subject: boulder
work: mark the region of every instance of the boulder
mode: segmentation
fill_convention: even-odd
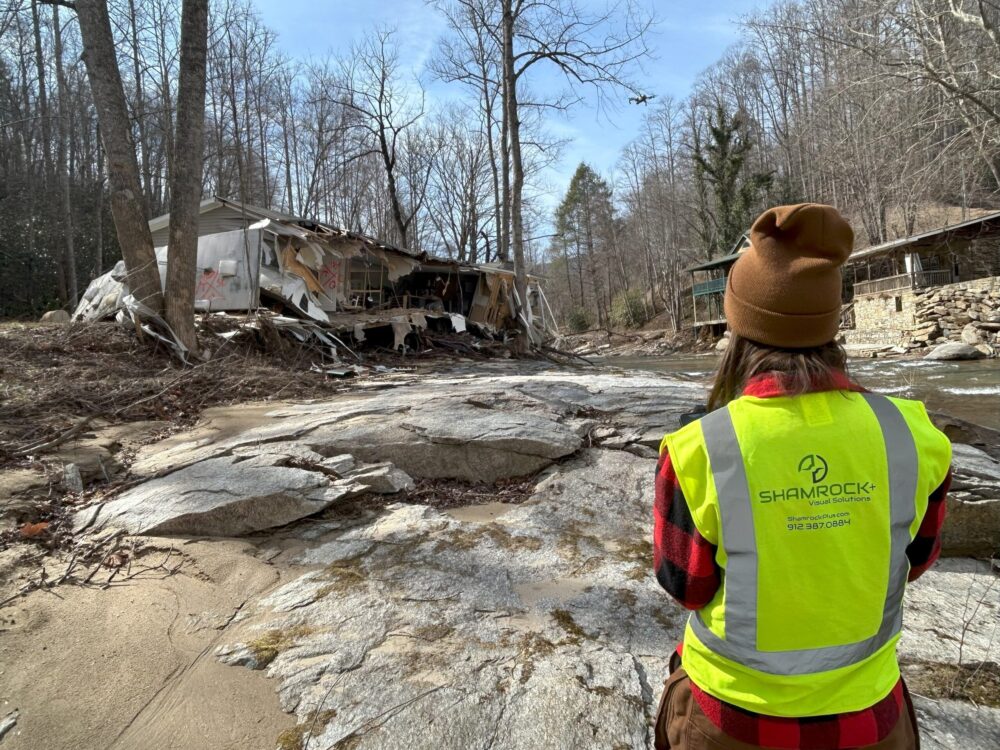
[[[75,531],[92,530],[113,526],[134,534],[156,535],[236,536],[283,525],[321,511],[338,500],[358,494],[366,487],[351,480],[333,480],[324,473],[286,465],[293,457],[276,453],[266,453],[254,457],[228,456],[206,460],[134,487],[115,499],[78,512],[72,521]]]
[[[953,480],[947,503],[947,516],[942,533],[942,553],[946,555],[972,555],[989,556],[1000,549],[1000,462],[976,447],[959,443],[953,446]]]
[[[319,426],[310,434],[309,443],[324,454],[349,452],[361,461],[376,463],[389,460],[410,476],[492,482],[500,478],[530,475],[550,464],[554,460],[573,453],[583,445],[583,439],[570,425],[538,413],[479,408],[456,402],[447,406],[422,404],[407,413],[379,419],[363,415]]]
[[[900,661],[945,664],[972,663],[985,660],[995,660],[995,630],[997,614],[1000,609],[1000,592],[989,562],[962,558],[948,558],[937,561],[932,568],[906,587],[904,606],[903,631],[898,647]],[[974,612],[979,601],[982,605]]]
[[[960,343],[950,342],[937,346],[923,358],[930,360],[946,361],[957,360],[972,360],[985,358],[987,355],[970,345],[965,343]]]
[[[978,329],[974,323],[968,323],[963,329],[961,335],[962,342],[971,346],[976,346],[982,343],[982,337]]]
[[[952,446],[953,454],[953,470],[956,480],[962,479],[962,485],[955,484],[954,489],[975,490],[980,497],[1000,499],[1000,461],[978,448],[971,445],[959,443]]]
[[[49,311],[43,314],[40,320],[41,323],[58,324],[65,324],[70,322],[70,316],[68,312],[61,309]]]
[[[347,474],[350,480],[363,486],[367,491],[379,494],[393,494],[405,490],[410,490],[414,488],[414,481],[410,476],[390,463],[384,463],[363,467]]]
[[[320,463],[323,467],[341,476],[355,469],[356,462],[353,456],[349,454],[339,454],[341,455],[332,456],[321,460]]]
[[[927,341],[932,340],[940,336],[941,330],[936,321],[932,323],[913,330],[911,334],[912,339],[919,341]]]
[[[727,350],[731,340],[727,337],[722,337],[716,344],[714,348],[718,352],[723,352]]]

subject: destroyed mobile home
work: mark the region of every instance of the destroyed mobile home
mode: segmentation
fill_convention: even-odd
[[[526,335],[531,345],[541,345],[555,335],[555,320],[537,278],[529,278],[528,306],[519,305],[513,271],[500,265],[467,265],[395,247],[358,233],[217,197],[204,200],[200,206],[195,310],[200,313],[251,314],[270,309],[269,322],[300,340],[314,340],[329,348],[330,357],[337,360],[337,350],[367,343],[406,352],[408,335],[426,329],[474,334],[483,339],[500,340]],[[118,316],[120,322],[140,324],[147,333],[163,341],[183,359],[185,355],[165,324],[128,293],[124,265],[121,261],[110,271],[91,282],[72,318],[89,322]],[[169,214],[149,222],[162,281],[165,285]],[[242,324],[253,327],[258,323],[250,314]],[[239,331],[229,331],[220,335],[231,336]]]

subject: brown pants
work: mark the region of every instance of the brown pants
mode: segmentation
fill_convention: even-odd
[[[759,746],[745,743],[730,737],[713,723],[701,710],[690,689],[690,681],[683,669],[678,667],[666,682],[655,722],[655,750],[756,750]],[[907,711],[903,712],[891,733],[879,743],[865,746],[865,750],[919,750],[919,741],[915,716],[908,694],[906,700]]]

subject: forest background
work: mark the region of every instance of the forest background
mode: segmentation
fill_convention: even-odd
[[[1000,203],[1000,6],[997,0],[814,0],[772,3],[738,20],[739,40],[697,78],[686,97],[661,93],[642,68],[656,51],[657,25],[670,18],[670,4],[632,1],[438,0],[417,4],[441,21],[433,52],[414,70],[395,28],[375,26],[345,50],[320,57],[288,54],[251,1],[216,0],[208,18],[202,194],[215,194],[364,232],[399,245],[470,263],[522,260],[525,270],[547,277],[547,291],[564,323],[575,329],[635,325],[658,314],[666,327],[681,325],[690,264],[727,254],[763,206],[808,200],[833,203],[850,217],[864,246],[957,220]],[[75,15],[66,3],[10,0],[0,8],[0,317],[29,317],[54,307],[73,308],[87,282],[122,257],[111,215],[108,169]],[[177,151],[181,0],[109,0],[108,5],[147,219],[169,211]],[[597,107],[611,129],[622,109],[643,112],[637,132],[610,169],[581,163],[568,184],[553,184],[567,144],[553,124]],[[427,97],[430,86],[449,85],[454,97]]]

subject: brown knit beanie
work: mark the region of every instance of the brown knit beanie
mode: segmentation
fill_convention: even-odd
[[[761,215],[752,226],[750,235],[751,247],[740,256],[729,274],[724,303],[725,314],[730,328],[734,333],[757,342],[776,347],[795,349],[814,347],[831,342],[837,335],[841,315],[842,281],[840,268],[853,249],[853,230],[835,208],[818,204],[773,207]]]

